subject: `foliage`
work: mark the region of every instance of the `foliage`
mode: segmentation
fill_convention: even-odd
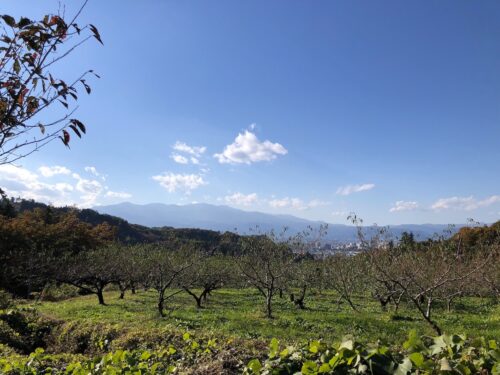
[[[46,342],[46,338],[50,333],[54,324],[53,322],[40,316],[36,310],[32,309],[18,309],[14,308],[5,310],[0,313],[0,344],[4,344],[21,352],[28,353],[39,347],[45,347]]]
[[[32,211],[26,211],[13,217],[0,216],[0,262],[3,266],[0,270],[0,286],[11,293],[25,297],[29,296],[33,292],[40,292],[51,277],[50,273],[54,268],[53,258],[59,258],[62,254],[69,253],[75,254],[90,250],[102,245],[114,238],[114,229],[105,223],[96,226],[92,226],[79,220],[73,211],[66,212],[54,211],[49,206],[44,209],[36,209]]]
[[[465,336],[459,335],[443,335],[431,338],[419,338],[415,331],[411,331],[408,339],[403,345],[403,350],[393,350],[379,343],[369,344],[362,344],[346,337],[340,344],[332,345],[322,341],[312,341],[301,347],[288,346],[284,348],[280,347],[278,340],[274,339],[270,342],[268,355],[262,364],[258,359],[253,359],[249,362],[244,370],[245,374],[345,374],[349,373],[366,374],[390,374],[405,375],[409,373],[414,374],[453,374],[500,373],[500,351],[495,340],[487,341],[483,339],[467,340]]]
[[[65,145],[69,145],[71,136],[69,130],[80,137],[86,132],[86,127],[80,120],[71,117],[74,110],[70,109],[71,101],[78,101],[78,88],[82,88],[90,95],[91,89],[86,80],[89,74],[97,76],[92,70],[83,73],[70,83],[53,76],[58,62],[62,60],[83,43],[93,37],[102,43],[100,35],[96,27],[92,25],[80,26],[76,22],[83,8],[83,6],[72,19],[65,19],[63,15],[49,14],[39,21],[34,21],[22,16],[17,20],[8,14],[0,17],[1,32],[0,39],[0,164],[12,163],[36,151],[58,136]],[[50,120],[42,118],[41,113],[56,103],[61,104],[66,112],[60,117]]]
[[[197,340],[191,334],[185,332],[178,346],[170,345],[157,351],[141,350],[128,351],[120,350],[90,359],[84,359],[47,354],[42,349],[38,349],[27,357],[11,355],[0,359],[0,370],[2,374],[68,374],[77,375],[100,374],[164,374],[177,373],[180,368],[185,368],[204,357],[210,356],[218,351],[218,345],[215,339],[203,340]]]
[[[0,290],[0,310],[6,309],[12,306],[13,303],[11,294],[1,289]]]

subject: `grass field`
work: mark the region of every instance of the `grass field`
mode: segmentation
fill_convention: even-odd
[[[291,342],[322,338],[328,340],[340,340],[345,334],[350,334],[360,340],[371,341],[378,339],[387,343],[402,342],[411,328],[423,335],[435,335],[422,319],[408,306],[402,305],[396,315],[392,311],[382,312],[377,302],[369,299],[358,299],[360,313],[354,312],[346,305],[337,306],[335,297],[332,293],[310,296],[307,302],[308,310],[298,310],[285,298],[276,298],[274,305],[274,319],[265,319],[263,312],[263,298],[253,290],[225,290],[214,291],[204,309],[197,309],[193,298],[183,293],[176,295],[168,306],[172,308],[168,317],[160,318],[156,309],[156,295],[153,291],[147,292],[141,291],[134,295],[128,293],[123,301],[118,298],[118,292],[110,291],[105,294],[107,306],[99,306],[94,295],[78,297],[58,302],[43,302],[35,306],[45,316],[62,321],[80,323],[84,325],[105,324],[113,327],[117,331],[140,331],[157,330],[188,331],[215,337],[270,340],[273,336]],[[462,333],[475,337],[500,338],[500,306],[487,299],[465,298],[457,302],[454,311],[448,312],[439,306],[435,309],[434,316],[445,332]]]

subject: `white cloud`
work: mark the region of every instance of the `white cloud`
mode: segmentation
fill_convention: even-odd
[[[196,157],[200,157],[206,151],[206,147],[202,146],[190,146],[183,142],[178,141],[174,144],[173,149],[179,152],[187,153],[188,154]]]
[[[18,197],[25,199],[33,199],[40,202],[48,203],[58,206],[75,205],[79,207],[89,207],[98,204],[98,199],[104,196],[124,198],[126,193],[117,193],[110,191],[108,187],[103,185],[98,180],[82,178],[79,173],[72,173],[68,168],[61,166],[43,166],[37,169],[40,174],[31,172],[28,169],[11,165],[0,165],[0,185],[6,192],[9,196]],[[103,175],[98,173],[94,167],[86,167],[85,171],[103,179]],[[60,175],[63,180],[56,183],[48,183],[49,179],[55,175]]]
[[[345,195],[343,196],[349,195],[353,193],[371,190],[375,187],[375,184],[369,183],[367,184],[353,185],[349,185],[337,188],[336,194],[341,195]]]
[[[96,180],[90,180],[84,179],[80,177],[75,187],[77,191],[83,194],[80,198],[83,201],[78,204],[78,206],[83,208],[86,207],[90,207],[96,204],[96,202],[101,193],[103,192],[104,188],[100,182]]]
[[[206,185],[207,183],[201,175],[193,174],[183,174],[165,173],[161,175],[152,176],[153,180],[159,182],[161,186],[165,188],[168,192],[172,193],[178,190],[184,191],[188,193],[191,191],[196,189],[203,185]]]
[[[224,199],[228,204],[244,206],[250,206],[258,203],[258,195],[255,193],[253,193],[246,195],[238,192],[231,195],[225,196]]]
[[[330,204],[331,204],[331,202],[318,200],[319,199],[314,199],[310,201],[307,206],[310,208],[320,207],[322,206],[326,206]]]
[[[61,183],[51,184],[40,181],[40,176],[24,168],[11,165],[0,165],[0,184],[7,194],[14,197],[18,197],[26,199],[32,199],[43,202],[61,205],[69,204],[68,199],[68,194],[73,190],[73,186],[67,183]],[[64,167],[49,167],[41,170],[45,172],[49,171],[46,175],[49,177],[54,175],[50,172],[64,170]]]
[[[107,191],[105,195],[106,195],[106,197],[123,199],[127,199],[132,197],[132,195],[128,193],[122,192]]]
[[[303,210],[307,208],[307,207],[301,199],[297,198],[293,198],[285,197],[286,198],[278,199],[274,199],[269,201],[269,205],[274,208],[290,208],[294,209]]]
[[[170,157],[177,163],[182,164],[187,164],[191,163],[195,165],[200,165],[200,158],[205,151],[206,151],[206,147],[202,146],[190,146],[183,142],[177,141],[172,148],[176,151],[172,153]],[[183,153],[185,155],[180,155]]]
[[[255,134],[247,130],[243,134],[241,133],[236,137],[234,142],[226,146],[222,153],[218,154],[214,154],[214,156],[220,163],[235,164],[250,164],[256,162],[273,160],[279,155],[284,155],[288,152],[280,143],[272,143],[270,140],[260,141]]]
[[[179,154],[175,154],[175,153],[171,155],[171,157],[176,163],[183,164],[187,164],[189,163],[189,159]]]
[[[472,196],[466,197],[457,197],[457,196],[446,198],[442,198],[436,201],[430,208],[436,211],[440,211],[449,209],[469,211],[477,209],[482,207],[486,207],[500,202],[500,195],[494,195],[489,197],[482,200],[478,200]]]
[[[98,172],[96,168],[92,166],[88,166],[84,168],[85,171],[91,174],[96,177],[100,177],[104,182],[106,179],[104,175]]]
[[[16,167],[12,165],[8,164],[3,164],[5,165],[0,165],[0,179],[8,181],[14,181],[25,184],[30,184],[38,182],[38,176],[26,169],[21,167]]]
[[[67,175],[71,173],[71,172],[68,168],[61,166],[54,166],[50,167],[46,166],[41,166],[38,170],[42,176],[47,177],[51,177],[55,175],[60,175],[58,174]]]
[[[71,185],[67,183],[56,183],[54,186],[55,190],[57,191],[64,192],[70,192],[74,191],[74,187]]]
[[[287,208],[299,210],[306,210],[312,208],[329,205],[331,203],[316,199],[306,202],[299,198],[294,198],[286,197],[279,199],[280,198],[273,199],[268,202],[272,208]]]
[[[389,211],[392,212],[407,211],[411,211],[417,209],[419,206],[417,202],[415,201],[397,201],[393,207],[391,207]]]
[[[99,181],[95,180],[80,179],[77,183],[76,186],[76,190],[82,193],[87,194],[91,194],[96,195],[102,192],[103,188],[102,184]]]
[[[346,211],[334,211],[333,213],[332,211],[332,216],[342,216],[347,217],[350,213]]]

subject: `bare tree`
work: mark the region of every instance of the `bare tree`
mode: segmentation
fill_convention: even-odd
[[[366,286],[367,265],[364,257],[361,255],[350,256],[345,254],[335,254],[335,255],[325,258],[322,264],[323,268],[323,272],[324,282],[327,287],[335,290],[338,294],[337,305],[344,301],[355,311],[359,310],[353,299],[356,293],[358,293]]]
[[[230,282],[233,277],[232,264],[228,257],[220,255],[214,255],[201,258],[198,261],[182,279],[182,288],[191,296],[195,299],[197,308],[202,308],[202,303],[206,301],[211,292],[221,288],[225,285]]]
[[[117,283],[120,290],[120,299],[125,298],[125,291],[130,290],[134,295],[139,284],[143,283],[147,276],[147,272],[145,262],[147,258],[147,247],[140,245],[115,245],[117,248],[117,257],[116,261],[119,265],[118,272],[118,278]]]
[[[148,272],[148,284],[152,286],[158,293],[158,301],[157,306],[160,316],[165,317],[165,303],[175,295],[183,291],[182,286],[182,277],[195,265],[198,260],[199,255],[191,246],[185,245],[177,249],[170,249],[163,245],[151,245],[148,250],[146,265]]]
[[[379,282],[385,282],[395,284],[409,300],[428,324],[440,335],[443,331],[433,317],[432,310],[434,303],[444,295],[450,298],[457,293],[461,294],[463,292],[460,288],[466,281],[470,281],[471,276],[484,266],[489,259],[482,259],[481,263],[468,264],[464,262],[460,253],[452,250],[448,247],[446,242],[437,242],[432,246],[424,247],[416,251],[407,251],[400,249],[389,250],[385,249],[375,249],[370,253],[371,263],[376,273],[376,277]],[[454,290],[451,294],[446,292],[446,288]]]
[[[290,272],[290,267],[293,261],[293,255],[287,243],[277,241],[277,237],[272,233],[266,237],[262,235],[245,237],[242,241],[242,254],[235,258],[238,268],[246,282],[258,290],[261,295],[265,298],[265,305],[266,317],[272,318],[272,300],[279,289],[285,289]]]
[[[118,281],[119,277],[118,273],[119,265],[116,261],[117,259],[117,248],[114,246],[99,248],[95,250],[83,251],[77,254],[68,254],[55,262],[54,277],[56,281],[66,283],[74,286],[87,293],[96,294],[100,305],[105,305],[103,290],[107,286]]]

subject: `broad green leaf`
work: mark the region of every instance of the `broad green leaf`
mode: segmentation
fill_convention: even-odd
[[[269,348],[269,354],[270,358],[273,358],[277,356],[278,354],[279,347],[279,343],[277,339],[275,338],[273,338],[270,343]]]
[[[252,359],[247,365],[248,368],[255,374],[259,374],[262,367],[262,366],[259,360],[257,359]]]
[[[419,368],[423,365],[425,360],[424,356],[421,353],[417,352],[416,352],[409,355],[409,358],[415,366]]]
[[[318,366],[315,362],[311,361],[305,361],[302,366],[301,371],[302,374],[310,375],[317,374],[318,370]]]

